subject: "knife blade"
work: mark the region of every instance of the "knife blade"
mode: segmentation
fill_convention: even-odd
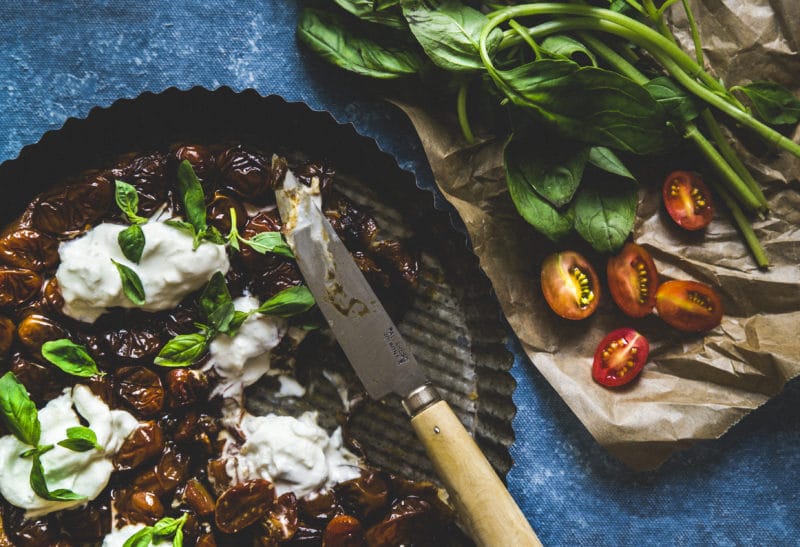
[[[417,434],[453,501],[463,522],[479,546],[537,546],[541,544],[524,516],[486,459],[450,408],[427,379],[409,347],[376,296],[345,246],[321,211],[319,181],[313,178],[311,186],[302,185],[289,170],[281,189],[276,190],[276,199],[285,235],[307,285],[342,349],[371,397],[380,399],[391,393],[398,394]]]

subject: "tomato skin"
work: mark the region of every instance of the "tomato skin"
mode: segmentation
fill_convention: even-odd
[[[649,343],[645,337],[633,329],[627,328],[621,328],[613,331],[600,342],[594,355],[592,370],[593,379],[600,384],[607,387],[618,387],[628,383],[638,376],[647,360],[649,352]]]
[[[658,275],[656,267],[649,253],[642,247],[634,243],[627,243],[618,255],[609,259],[607,265],[607,274],[610,294],[617,305],[625,314],[635,318],[643,318],[651,312],[656,302],[656,292],[658,285]]]
[[[669,325],[684,332],[703,332],[714,328],[721,323],[723,308],[720,298],[713,288],[705,284],[693,281],[680,281],[676,280],[663,283],[659,288],[656,295],[656,309],[660,317]]]
[[[542,264],[541,273],[541,285],[544,297],[551,309],[561,317],[572,320],[579,320],[590,316],[597,308],[600,297],[600,286],[597,275],[589,262],[579,253],[572,251],[564,251],[548,255]]]
[[[704,229],[711,222],[713,215],[713,204],[710,192],[699,174],[687,171],[674,171],[667,176],[662,187],[662,196],[667,211],[670,216],[680,227],[692,231]]]

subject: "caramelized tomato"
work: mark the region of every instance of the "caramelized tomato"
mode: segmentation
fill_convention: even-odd
[[[649,344],[645,337],[633,329],[621,328],[612,332],[604,338],[598,346],[594,356],[592,375],[595,381],[606,387],[617,387],[628,383],[638,376],[647,360],[649,349]]]
[[[699,174],[686,171],[675,171],[666,177],[662,190],[663,200],[668,213],[673,220],[680,226],[688,230],[700,230],[708,226],[713,216],[713,205],[710,192]]]
[[[642,247],[634,243],[627,243],[619,255],[609,259],[607,266],[607,273],[609,288],[612,298],[622,311],[631,317],[640,318],[649,314],[655,305],[658,282],[658,274],[654,263],[648,252]]]
[[[669,325],[679,330],[687,332],[703,332],[714,328],[720,324],[723,313],[723,309],[721,301],[714,289],[702,283],[691,281],[668,281],[660,286],[656,295],[656,308],[660,317]]]
[[[594,313],[599,303],[600,289],[597,275],[588,261],[579,253],[572,251],[564,251],[558,253],[554,253],[545,258],[541,271],[541,286],[546,301],[553,311],[563,318],[574,320],[584,319]]]

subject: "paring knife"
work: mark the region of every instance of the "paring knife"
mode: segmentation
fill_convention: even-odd
[[[284,232],[307,284],[336,338],[371,397],[378,400],[393,392],[399,395],[416,433],[422,443],[469,533],[478,545],[489,547],[525,547],[542,545],[525,517],[478,447],[449,406],[429,383],[410,350],[347,250],[321,211],[318,181],[313,181],[311,188],[299,183],[289,171],[282,189],[276,192],[278,208],[284,223]]]

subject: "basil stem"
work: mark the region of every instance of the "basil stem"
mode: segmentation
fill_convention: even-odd
[[[475,141],[474,135],[470,126],[467,109],[467,98],[469,82],[464,80],[459,88],[457,99],[457,111],[459,124],[463,135],[468,143],[471,144]]]

